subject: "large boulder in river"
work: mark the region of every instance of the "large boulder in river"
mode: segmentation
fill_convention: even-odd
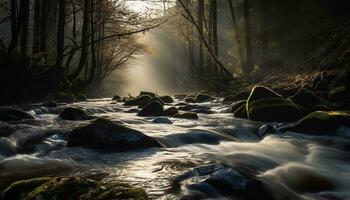
[[[162,100],[161,98],[160,100],[160,98],[156,96],[157,97],[154,97],[140,104],[138,107],[141,108],[145,107],[148,103],[155,101],[158,101],[163,107],[165,104]]]
[[[296,124],[290,127],[284,128],[281,129],[284,131],[290,131],[302,133],[316,134],[329,133],[334,132],[341,126],[350,127],[350,113],[348,112],[338,112],[332,111],[328,112],[322,111],[316,111],[299,120]]]
[[[212,96],[206,94],[200,93],[198,94],[197,94],[195,98],[196,102],[200,103],[205,102],[211,101],[213,98]]]
[[[230,108],[231,113],[234,113],[243,106],[246,106],[246,100],[240,100],[242,101],[238,101],[231,104],[231,110]]]
[[[161,147],[160,143],[159,143],[154,139],[146,135],[141,132],[119,124],[110,121],[105,119],[97,119],[90,124],[86,126],[75,129],[69,134],[68,141],[68,146],[80,146],[89,148],[107,150],[111,151],[120,152],[127,151],[135,149],[155,147]]]
[[[245,105],[241,105],[235,112],[234,110],[234,117],[244,119],[248,119],[247,108],[248,107],[244,104]]]
[[[132,98],[126,101],[125,104],[127,106],[139,106],[143,104],[149,100],[153,98],[152,97],[148,95],[142,95],[135,98]]]
[[[5,108],[0,108],[0,121],[18,121],[28,119],[34,119],[34,117],[28,113],[22,110],[18,109],[11,108],[7,108],[3,107]]]
[[[255,86],[252,90],[250,95],[247,101],[247,113],[250,120],[266,122],[290,122],[295,121],[299,119],[305,115],[305,111],[299,106],[295,104],[290,100],[284,98],[280,95],[269,89],[265,87],[259,86]]]
[[[46,200],[51,199],[73,200],[78,199],[83,200],[94,199],[98,200],[117,199],[137,199],[144,200],[148,199],[147,195],[144,190],[136,188],[126,184],[120,183],[105,183],[92,180],[82,177],[55,177],[51,178],[39,178],[15,182],[3,192],[3,200],[17,200],[21,199],[32,200],[42,199]]]
[[[152,101],[143,107],[142,109],[138,114],[138,116],[144,117],[151,116],[162,116],[164,113],[163,105],[158,101]]]
[[[174,102],[173,98],[170,96],[160,96],[159,98],[163,101],[161,102],[168,103],[169,103],[169,104]]]
[[[67,120],[77,121],[84,120],[90,120],[95,118],[89,115],[85,110],[78,108],[72,107],[68,107],[63,110],[63,112],[58,116],[62,119]]]
[[[145,95],[153,97],[156,97],[156,94],[152,92],[145,91],[141,91],[139,96]]]
[[[304,87],[303,87],[299,89],[300,90],[288,99],[290,99],[295,103],[303,106],[309,110],[313,110],[313,108],[317,105],[323,104],[322,103],[322,101],[320,97],[319,97],[311,91],[307,89]]]

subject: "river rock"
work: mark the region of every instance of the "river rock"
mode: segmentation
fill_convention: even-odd
[[[199,103],[211,101],[213,98],[213,97],[207,94],[200,93],[196,95],[195,100],[195,101]]]
[[[140,104],[138,107],[141,108],[145,107],[148,103],[155,101],[159,102],[163,107],[165,104],[159,97],[154,97]]]
[[[162,124],[172,124],[172,121],[170,119],[166,118],[162,117],[164,118],[158,118],[152,121],[155,123]]]
[[[231,113],[234,113],[244,105],[245,107],[246,103],[246,100],[240,100],[242,101],[238,101],[231,104]]]
[[[303,87],[299,89],[300,90],[288,99],[292,100],[295,103],[300,105],[303,106],[309,110],[313,110],[313,108],[317,105],[322,104],[322,101],[320,97],[319,97],[311,91],[307,89],[304,87]]]
[[[168,116],[171,117],[179,113],[178,109],[175,107],[171,107],[164,110],[164,116]]]
[[[305,114],[305,111],[299,106],[293,103],[291,100],[285,99],[280,95],[269,89],[265,87],[259,86],[255,86],[252,90],[250,95],[247,101],[247,113],[250,120],[266,122],[290,122],[295,121],[306,115]]]
[[[132,187],[130,185],[119,183],[104,183],[88,179],[84,177],[56,177],[52,178],[40,178],[16,182],[3,192],[4,200],[18,200],[23,198],[27,200],[48,199],[57,199],[72,200],[79,199],[83,200],[94,199],[98,200],[117,199],[135,199],[146,200],[148,197],[144,190]]]
[[[247,109],[245,108],[247,108],[246,105],[241,105],[241,107],[240,107],[235,111],[233,115],[235,116],[233,117],[244,119],[248,119]]]
[[[197,103],[196,99],[192,97],[186,97],[185,100],[185,102],[190,103]]]
[[[181,113],[174,115],[175,118],[188,119],[192,119],[197,120],[199,119],[197,113],[191,112],[184,112],[186,113]]]
[[[168,103],[173,103],[174,101],[172,97],[170,96],[160,96],[159,98],[163,101],[161,102]]]
[[[112,97],[113,102],[114,101],[119,101],[123,99],[118,95],[116,95]]]
[[[3,107],[5,108],[0,108],[0,121],[18,121],[28,119],[34,119],[34,117],[28,113],[22,110],[13,108],[7,108]]]
[[[163,105],[158,101],[152,101],[143,107],[142,109],[138,114],[138,116],[144,117],[151,116],[160,116],[164,115]]]
[[[247,100],[250,94],[250,91],[244,91],[237,93],[238,94],[228,96],[224,98],[223,103],[229,103],[237,101],[246,100]]]
[[[157,96],[156,95],[156,94],[152,92],[145,91],[141,91],[139,96],[144,96],[142,95],[151,96],[152,98]]]
[[[143,104],[149,100],[153,98],[152,97],[148,95],[142,95],[135,98],[132,98],[126,101],[125,104],[127,106],[139,106]]]
[[[50,102],[43,103],[42,106],[44,107],[53,108],[58,107],[58,104],[54,101],[48,101]]]
[[[72,107],[68,107],[63,110],[63,112],[58,116],[62,119],[67,120],[77,121],[88,120],[94,119],[94,117],[88,115],[88,114],[85,110],[78,108]]]
[[[338,112],[332,111],[328,112],[324,111],[316,111],[299,120],[295,125],[290,127],[284,128],[281,130],[286,131],[290,131],[302,133],[316,134],[329,133],[333,133],[341,126],[343,126],[350,127],[350,113],[348,112]]]
[[[146,135],[141,132],[119,124],[110,121],[105,119],[97,119],[90,124],[86,126],[79,128],[75,129],[69,134],[68,141],[68,146],[79,146],[91,148],[96,149],[100,149],[118,152],[127,151],[135,149],[155,147],[161,147],[161,145],[154,139]]]

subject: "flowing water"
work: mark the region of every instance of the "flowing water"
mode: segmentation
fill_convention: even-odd
[[[235,199],[229,192],[245,183],[238,171],[253,177],[262,182],[264,190],[272,194],[274,199],[319,199],[325,200],[350,199],[350,147],[349,130],[342,128],[331,136],[311,136],[295,133],[281,133],[272,130],[282,124],[263,124],[234,118],[229,112],[229,105],[221,104],[219,101],[201,104],[210,107],[214,114],[199,114],[199,120],[170,119],[174,124],[157,124],[153,122],[155,117],[143,118],[136,116],[136,108],[126,107],[121,103],[113,104],[110,99],[95,99],[84,102],[73,103],[73,106],[81,107],[98,117],[102,117],[121,122],[150,136],[155,138],[164,145],[164,148],[153,148],[120,153],[108,153],[80,147],[67,147],[66,137],[73,128],[82,126],[90,122],[60,120],[58,115],[67,105],[61,105],[56,108],[44,108],[39,105],[19,106],[35,116],[35,120],[12,123],[0,122],[0,162],[0,189],[4,187],[13,181],[32,177],[75,174],[86,176],[104,181],[119,181],[128,183],[145,189],[152,199],[178,199],[187,195],[196,194],[203,198],[214,199]]]

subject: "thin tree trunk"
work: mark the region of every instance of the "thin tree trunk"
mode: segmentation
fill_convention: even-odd
[[[34,5],[34,19],[33,42],[33,53],[37,53],[40,52],[40,40],[41,42],[40,35],[40,30],[41,12],[41,0],[35,0]]]
[[[47,39],[48,27],[47,29],[48,23],[48,1],[46,0],[42,0],[41,3],[41,14],[40,31],[40,52],[46,52],[47,48]]]
[[[72,82],[77,78],[78,78],[80,74],[84,68],[88,54],[88,41],[89,17],[89,6],[90,0],[84,0],[84,9],[83,16],[82,35],[82,45],[78,68],[70,75],[69,74],[68,80]]]
[[[90,36],[91,42],[91,58],[92,58],[91,62],[92,68],[91,66],[91,71],[90,76],[87,82],[89,84],[91,84],[93,81],[95,74],[97,65],[96,58],[95,40],[95,36],[94,19],[95,10],[94,5],[94,0],[91,0],[90,7],[90,20],[91,38]]]
[[[250,17],[250,9],[249,0],[243,0],[244,13],[245,21],[245,30],[246,48],[246,60],[245,65],[243,70],[245,73],[246,74],[250,74],[253,68],[253,58],[252,45],[251,36]]]
[[[30,13],[29,8],[29,1],[27,0],[21,0],[20,3],[20,7],[19,18],[20,22],[21,42],[21,55],[24,57],[28,56],[27,55],[27,51],[28,35],[29,17]]]
[[[59,7],[59,15],[57,33],[57,43],[56,62],[55,66],[61,66],[63,61],[64,48],[65,38],[65,31],[66,13],[66,1],[64,0],[60,0],[58,1]]]
[[[11,40],[8,49],[8,54],[11,54],[13,51],[17,46],[19,34],[18,17],[17,13],[17,9],[18,5],[17,4],[17,0],[11,0]]]
[[[262,35],[262,60],[263,62],[267,60],[268,58],[268,42],[269,38],[268,27],[268,17],[269,15],[268,8],[269,10],[266,0],[262,0],[262,7],[263,13],[262,22],[263,20],[262,27],[263,28]]]
[[[198,0],[198,21],[199,27],[201,32],[204,32],[203,31],[204,25],[203,27],[204,19],[204,0]],[[199,70],[203,70],[204,66],[204,57],[203,46],[203,42],[200,37],[200,34],[199,37],[199,58],[198,65]]]
[[[234,9],[232,0],[228,0],[229,5],[230,9],[230,11],[232,19],[234,31],[235,37],[235,39],[237,43],[239,56],[242,67],[244,62],[245,62],[243,52],[241,41],[241,38],[240,38],[238,26]]]

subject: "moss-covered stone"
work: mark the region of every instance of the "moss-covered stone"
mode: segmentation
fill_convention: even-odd
[[[200,102],[198,103],[210,101],[214,98],[213,97],[207,94],[200,93],[198,94],[197,94],[195,98],[196,102]]]
[[[104,183],[98,182],[81,177],[56,177],[51,179],[44,178],[40,184],[30,185],[34,187],[30,187],[28,192],[21,198],[9,198],[12,200],[23,199],[30,200],[43,199],[47,200],[51,199],[64,200],[76,200],[74,199],[88,200],[92,199],[99,200],[124,199],[145,200],[149,198],[144,190],[132,187],[130,185],[118,183]]]
[[[173,103],[174,101],[172,97],[170,96],[160,96],[159,98],[163,101],[161,102],[168,103]]]
[[[188,119],[192,119],[196,120],[199,119],[197,113],[191,112],[187,112],[183,113],[180,113],[173,116],[176,118]]]
[[[164,115],[164,111],[163,106],[159,101],[152,101],[143,107],[142,109],[138,114],[138,116],[144,117],[151,116],[160,116]]]
[[[73,107],[68,107],[63,110],[63,112],[58,116],[61,118],[65,120],[90,120],[95,118],[89,115],[87,112],[82,109]]]
[[[303,106],[309,110],[314,110],[314,107],[317,105],[322,104],[322,101],[320,97],[319,97],[314,93],[310,90],[309,90],[304,87],[303,86],[300,90],[288,99],[292,100],[295,103]]]
[[[290,131],[304,133],[317,134],[328,133],[336,131],[340,126],[343,126],[350,127],[350,113],[346,112],[327,111],[316,111],[299,120],[296,124],[295,126],[285,129],[285,131]]]
[[[246,107],[247,108],[245,104],[243,105],[241,105],[234,113],[234,117],[238,118],[247,119],[248,119],[247,111]]]
[[[120,152],[143,148],[158,147],[162,146],[154,139],[146,135],[141,132],[119,124],[110,121],[105,119],[96,119],[89,125],[74,129],[69,135],[68,140],[68,146],[80,146],[89,148],[106,150],[111,151]]]
[[[258,100],[248,103],[247,104],[247,108],[248,118],[255,121],[270,122],[292,122],[297,120],[304,116],[305,112],[302,107],[296,105],[291,101],[286,99],[280,98],[268,98],[266,99]]]
[[[5,200],[11,200],[24,199],[25,195],[26,196],[32,191],[41,185],[47,182],[51,178],[45,177],[41,178],[37,178],[26,180],[18,181],[12,184],[6,189],[4,190],[2,194],[2,198]]]
[[[139,105],[143,104],[149,100],[153,98],[152,97],[148,95],[143,95],[139,96],[135,98],[131,98],[125,102],[125,105],[128,106],[141,106]]]
[[[244,100],[240,101],[238,101],[231,104],[231,113],[234,113],[240,108],[244,105],[245,106],[246,105],[246,101]]]

